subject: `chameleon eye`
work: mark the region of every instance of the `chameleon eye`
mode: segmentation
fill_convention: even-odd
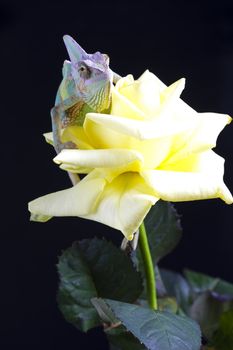
[[[81,72],[86,72],[87,70],[88,69],[84,66],[81,66],[78,71]]]
[[[79,72],[81,77],[87,79],[90,77],[91,73],[89,69],[85,65],[81,65],[78,69],[78,73]]]

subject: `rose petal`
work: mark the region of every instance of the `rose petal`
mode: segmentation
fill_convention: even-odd
[[[117,89],[113,87],[112,92],[112,103],[111,114],[113,115],[117,115],[125,117],[131,119],[143,120],[146,116],[144,112],[135,104],[128,99],[117,91]]]
[[[209,150],[201,153],[196,153],[192,154],[187,157],[173,163],[169,163],[163,162],[156,170],[176,171],[181,172],[197,172],[209,174],[213,171],[217,177],[217,175],[223,178],[224,172],[224,164],[225,160],[213,151]]]
[[[196,115],[195,120],[196,124],[194,128],[174,136],[171,149],[171,152],[167,159],[167,163],[173,163],[187,157],[191,154],[197,152],[202,152],[212,148],[216,146],[217,137],[224,127],[231,122],[232,118],[227,115],[214,113],[202,113]]]
[[[149,75],[146,83],[142,80],[131,81],[129,84],[123,83],[125,84],[119,84],[116,86],[121,96],[123,96],[145,113],[145,117],[147,118],[156,113],[160,104],[160,91],[158,85],[153,79],[149,79],[150,75]],[[119,115],[121,114],[115,113],[111,113],[114,114]]]
[[[145,84],[144,79],[136,81],[134,83],[119,89],[120,93],[129,99],[133,103],[141,110],[145,113],[144,119],[157,118],[163,118],[163,123],[165,117],[170,117],[169,120],[173,115],[170,108],[169,113],[165,113],[171,106],[179,97],[184,88],[185,83],[185,79],[181,79],[174,83],[168,87],[164,87],[162,91],[159,85],[154,79],[151,79],[151,75],[148,76],[150,77]],[[112,114],[125,116],[124,114],[110,113]]]
[[[72,142],[76,144],[79,149],[93,149],[93,146],[92,146],[90,141],[84,131],[83,126],[73,125],[61,130],[62,136],[62,141],[63,143],[72,141]],[[48,143],[52,145],[53,145],[53,133],[51,132],[47,132],[49,133],[44,133],[43,135]]]
[[[93,128],[93,122],[106,128],[118,133],[136,138],[139,140],[145,140],[164,137],[174,135],[189,129],[193,127],[195,120],[184,119],[182,123],[178,123],[173,120],[167,125],[162,119],[156,120],[148,120],[144,121],[134,120],[126,118],[120,116],[104,114],[92,113],[88,113],[85,120],[84,125],[84,129],[90,139],[90,128]],[[98,134],[98,130],[95,129],[94,132]],[[107,130],[105,130],[105,131],[107,135]],[[93,135],[92,131],[91,135]]]
[[[46,142],[50,144],[51,145],[53,145],[53,133],[51,132],[46,132],[48,133],[44,133],[43,135],[45,138]]]
[[[78,216],[97,221],[122,231],[128,240],[132,239],[134,234],[143,220],[152,205],[158,200],[151,189],[138,174],[130,172],[122,174],[114,179],[111,183],[107,183],[103,178],[100,178],[100,173],[94,171],[75,186],[69,189],[53,193],[39,198],[29,203],[29,209],[33,215],[60,216]]]
[[[122,134],[106,127],[104,123],[100,124],[96,123],[91,120],[86,119],[85,124],[85,131],[90,139],[97,149],[125,148],[129,150],[132,149],[137,151],[141,153],[144,159],[144,166],[147,168],[154,168],[158,166],[168,155],[170,151],[171,138],[169,136],[161,138],[142,140]],[[107,115],[108,119],[112,116]],[[102,114],[99,116],[103,116]]]
[[[148,70],[146,70],[138,79],[138,80],[140,83],[144,83],[145,85],[150,84],[148,85],[154,84],[157,88],[157,89],[160,93],[166,86],[157,76]]]
[[[36,215],[47,216],[81,216],[89,214],[93,210],[95,209],[95,204],[97,200],[105,186],[106,182],[103,178],[92,178],[91,173],[83,180],[73,187],[68,189],[52,193],[38,198],[34,200],[29,203],[29,210],[32,214]]]
[[[115,86],[116,90],[118,90],[118,92],[121,88],[126,87],[131,84],[133,84],[135,80],[134,79],[133,75],[131,74],[126,75],[128,76],[123,77],[117,81],[116,85]]]
[[[54,162],[58,164],[62,163],[72,165],[72,167],[76,167],[78,169],[79,167],[94,168],[111,168],[124,166],[128,164],[132,163],[136,161],[143,162],[143,158],[141,154],[133,150],[121,149],[112,149],[106,150],[108,149],[90,150],[82,150],[70,149],[72,150],[65,149],[54,158]]]
[[[144,83],[145,84],[152,84],[151,81],[153,81],[153,84],[157,86],[158,91],[159,91],[161,96],[161,100],[163,100],[164,95],[164,91],[166,95],[166,88],[170,88],[173,84],[167,87],[159,78],[152,73],[147,70],[141,76],[138,80],[139,81]],[[176,102],[172,107],[172,112],[176,114],[177,121],[179,120],[179,116],[184,114],[185,112],[186,118],[188,118],[197,112],[192,108],[180,98],[178,98]],[[182,87],[182,86],[183,85],[179,86]]]
[[[206,155],[202,154],[199,161],[195,160],[195,167],[194,172],[189,172],[188,170],[193,167],[192,162],[188,165],[187,159],[183,164],[183,169],[181,161],[180,166],[180,172],[177,164],[173,169],[177,171],[155,170],[142,171],[141,175],[150,186],[154,188],[155,194],[163,200],[174,201],[174,202],[215,198],[220,198],[228,204],[233,203],[233,197],[225,185],[222,178],[224,171],[224,159],[220,157],[213,152],[206,152]]]
[[[121,231],[128,240],[132,240],[133,236],[151,207],[158,199],[150,188],[137,173],[124,173],[116,178],[110,183],[106,185],[95,211],[85,217],[105,224]]]

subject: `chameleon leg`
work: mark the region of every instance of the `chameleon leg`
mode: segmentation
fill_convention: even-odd
[[[73,186],[75,186],[80,180],[79,176],[77,175],[79,174],[73,174],[75,173],[68,172],[68,174]]]
[[[57,153],[57,154],[61,152],[62,149],[67,148],[76,148],[76,145],[71,142],[68,142],[63,144],[61,140],[61,111],[58,109],[60,108],[56,106],[52,108],[51,113],[52,123],[52,127],[54,143],[54,147]],[[79,176],[76,174],[68,172],[68,174],[73,185],[73,186],[77,184],[80,180]]]
[[[57,153],[60,153],[61,145],[61,131],[60,133],[61,127],[61,121],[59,112],[57,107],[53,107],[51,110],[52,128],[53,133],[53,137],[54,147]]]
[[[62,130],[61,123],[61,117],[62,113],[64,113],[59,106],[56,106],[51,109],[52,126],[54,145],[54,147],[58,155],[62,150],[67,148],[69,149],[76,148],[76,146],[74,143],[70,142],[62,143],[61,138],[61,128]]]

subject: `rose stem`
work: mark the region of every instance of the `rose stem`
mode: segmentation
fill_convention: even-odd
[[[144,223],[142,221],[142,223],[139,228],[139,245],[141,253],[146,276],[147,296],[148,302],[150,307],[155,310],[157,309],[157,304],[156,287],[156,283],[155,279],[154,268],[152,259],[148,242],[146,230]]]

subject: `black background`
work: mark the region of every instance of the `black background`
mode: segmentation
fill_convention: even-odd
[[[100,330],[94,330],[85,335],[66,323],[57,308],[55,299],[58,280],[55,265],[59,254],[75,240],[94,235],[105,237],[119,243],[121,239],[119,232],[99,224],[74,218],[56,218],[45,224],[28,222],[27,202],[35,197],[69,186],[69,179],[52,161],[55,151],[44,142],[42,133],[51,130],[49,110],[52,106],[61,75],[62,64],[67,55],[62,39],[63,34],[71,34],[87,52],[99,51],[108,53],[111,58],[111,68],[123,75],[131,73],[137,78],[147,67],[168,85],[183,76],[187,79],[183,99],[199,112],[209,111],[233,114],[233,1],[157,1],[151,2],[143,1],[129,3],[125,1],[66,1],[32,2],[28,5],[22,1],[15,4],[8,0],[0,4],[1,88],[1,203],[1,250],[0,255],[1,277],[1,308],[2,324],[0,328],[0,349],[37,349],[52,350],[73,348],[78,349],[107,349],[107,343]],[[181,216],[184,232],[183,239],[175,251],[162,261],[161,265],[179,271],[185,267],[219,276],[232,282],[233,223],[232,206],[228,206],[219,200],[210,200],[175,204]],[[233,126],[228,126],[218,139],[217,152],[227,159],[226,163],[225,182],[233,191]]]

